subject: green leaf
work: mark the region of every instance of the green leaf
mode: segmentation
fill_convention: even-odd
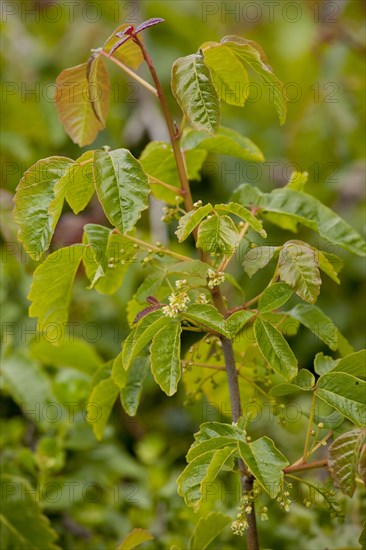
[[[135,416],[139,404],[144,382],[150,366],[150,357],[147,353],[143,354],[143,353],[134,358],[130,367],[126,372],[121,365],[121,372],[123,372],[125,376],[125,381],[120,393],[121,403],[126,413],[130,416]]]
[[[323,352],[321,352],[316,354],[314,361],[314,369],[316,373],[320,375],[324,374],[328,372],[337,364],[338,360],[336,360],[329,356],[325,356]]]
[[[244,442],[238,442],[238,448],[241,456],[246,465],[255,477],[257,481],[268,494],[271,498],[275,498],[281,488],[283,477],[283,470],[289,463],[285,456],[277,449],[273,441],[269,438],[264,436],[249,444]]]
[[[362,531],[358,540],[358,542],[361,546],[361,550],[365,550],[366,548],[366,519],[363,523],[363,526]]]
[[[197,457],[210,451],[214,451],[220,448],[230,445],[236,445],[237,441],[245,441],[245,435],[243,429],[238,426],[219,422],[207,422],[200,424],[200,431],[194,434],[195,441],[191,446],[187,454],[187,461],[190,462]]]
[[[84,251],[84,245],[77,244],[69,247],[62,248],[48,256],[44,262],[38,266],[34,273],[31,288],[28,297],[32,302],[29,309],[29,316],[38,318],[40,332],[45,331],[50,342],[56,343],[62,340],[65,332],[65,328],[68,318],[68,310],[71,299],[72,285]]]
[[[167,267],[167,273],[176,274],[180,276],[185,275],[189,279],[193,280],[197,286],[205,286],[207,281],[207,272],[210,267],[209,265],[199,260],[193,260],[191,261],[186,261],[177,263]]]
[[[200,52],[177,59],[172,66],[172,76],[171,83],[172,91],[179,105],[190,124],[197,130],[203,130],[212,133],[218,129],[220,120],[220,105],[218,96],[209,70],[205,64],[203,54]]]
[[[279,247],[271,246],[259,246],[249,249],[244,258],[243,265],[245,272],[251,277],[260,269],[266,266],[271,260],[274,256]]]
[[[321,280],[315,251],[305,243],[301,241],[288,241],[282,248],[279,255],[278,272],[281,280],[294,289],[296,293],[305,301],[311,303],[315,303],[320,292]]]
[[[269,312],[282,306],[289,300],[293,293],[292,289],[288,285],[284,283],[276,283],[266,288],[259,298],[258,305],[260,313],[264,313]]]
[[[65,197],[68,203],[75,214],[77,214],[86,208],[95,191],[93,173],[93,166],[92,162],[94,155],[94,151],[92,150],[86,152],[67,168],[65,173],[58,184],[64,186],[65,192]]]
[[[327,316],[316,306],[308,304],[298,304],[293,308],[285,313],[300,322],[333,350],[337,350],[339,342],[339,331],[331,319]]]
[[[342,372],[361,378],[366,379],[366,350],[364,349],[346,356],[337,361],[335,365],[330,370],[330,372]]]
[[[274,74],[271,68],[263,57],[262,52],[253,41],[246,41],[246,40],[236,36],[226,36],[220,42],[231,49],[231,50],[244,65],[247,65],[253,69],[269,88],[271,94],[270,97],[274,102],[279,118],[281,125],[285,122],[287,110],[286,102],[287,100],[283,84]]]
[[[201,223],[198,230],[198,236],[196,246],[207,253],[217,253],[225,255],[231,254],[239,244],[239,236],[235,224],[229,216],[212,216]]]
[[[258,317],[254,324],[255,337],[259,348],[264,358],[272,369],[289,381],[296,376],[298,369],[297,364],[297,360],[288,343],[279,331],[270,323]]]
[[[170,323],[170,319],[163,315],[162,311],[158,310],[150,313],[143,317],[136,326],[129,334],[123,343],[122,352],[122,362],[123,368],[127,370],[130,366],[133,360],[140,352],[152,339],[156,332],[166,325]]]
[[[187,505],[197,510],[202,500],[203,494],[202,494],[209,485],[214,482],[220,470],[236,450],[235,447],[225,447],[202,454],[191,461],[179,477],[177,481],[178,487],[178,494],[183,497]]]
[[[134,528],[123,540],[117,550],[131,550],[136,547],[145,542],[153,540],[154,538],[148,530],[140,528]]]
[[[184,312],[181,313],[182,318],[199,324],[203,326],[205,330],[217,332],[225,336],[230,337],[230,335],[227,330],[225,320],[224,318],[218,311],[214,306],[207,304],[190,304]]]
[[[165,276],[163,272],[156,270],[149,274],[138,288],[134,296],[136,300],[140,303],[144,303],[148,296],[156,295],[157,292],[161,286]]]
[[[68,158],[55,156],[40,160],[29,168],[22,177],[16,189],[14,213],[14,220],[19,226],[18,239],[24,246],[26,251],[33,259],[38,260],[49,247],[53,233],[62,211],[63,199],[55,201],[54,189],[56,184],[65,173],[67,168],[75,162]]]
[[[227,128],[221,126],[215,135],[208,135],[205,131],[190,130],[185,134],[182,140],[182,148],[187,151],[194,149],[203,149],[209,153],[227,155],[249,161],[263,162],[264,158],[263,154],[257,146],[249,139],[243,136],[234,130]]]
[[[101,150],[95,151],[93,167],[95,184],[98,196],[107,217],[111,224],[118,229],[123,234],[131,231],[141,216],[141,212],[148,207],[148,197],[150,190],[146,174],[144,173],[140,164],[127,149],[119,149],[112,151]]]
[[[4,473],[0,476],[1,494],[1,499],[2,503],[0,517],[2,540],[2,548],[5,550],[61,550],[54,543],[58,536],[56,532],[51,528],[49,519],[43,514],[40,506],[34,496],[34,490],[30,485],[28,481],[17,476]]]
[[[247,223],[248,223],[251,228],[260,234],[264,239],[267,235],[266,232],[263,228],[262,224],[251,212],[241,205],[237,203],[231,202],[227,204],[221,204],[215,205],[215,211],[222,212],[226,212],[231,213],[239,217]]]
[[[291,175],[286,187],[302,191],[305,187],[306,184],[308,180],[308,172],[302,172],[294,171]]]
[[[112,56],[114,58],[135,70],[140,66],[143,61],[143,56],[140,47],[131,40],[128,40],[115,51]],[[103,49],[105,52],[109,54],[114,45],[121,39],[115,35],[118,33],[123,32],[129,25],[128,23],[124,23],[114,30],[114,32],[112,33],[104,44]],[[140,39],[141,41],[141,34]]]
[[[230,517],[225,515],[220,512],[211,512],[206,516],[200,518],[194,530],[190,543],[190,550],[205,550],[209,545],[222,531],[231,521]]]
[[[365,441],[365,432],[360,430],[353,430],[342,434],[333,441],[328,450],[328,464],[335,486],[339,488],[346,496],[352,497],[356,488],[356,477],[358,474],[358,465],[362,446]]]
[[[192,210],[180,218],[178,228],[175,232],[178,238],[179,242],[184,241],[196,227],[213,209],[212,205],[209,203],[205,205]]]
[[[242,329],[248,322],[256,314],[254,311],[246,310],[241,310],[236,312],[235,312],[229,316],[226,320],[226,328],[230,335],[231,339],[234,339],[235,335],[241,331]]]
[[[366,424],[366,407],[365,403],[366,387],[366,382],[363,381],[349,374],[338,372],[330,372],[323,375],[319,378],[316,390],[317,396],[333,407],[346,417],[357,425],[361,426]]]
[[[95,435],[98,440],[102,439],[105,427],[107,423],[118,395],[119,389],[112,378],[110,377],[99,382],[93,389],[89,398],[87,406],[87,421],[92,425]]]
[[[341,259],[336,256],[331,254],[327,254],[319,250],[314,249],[317,255],[317,259],[319,268],[338,284],[340,284],[340,281],[338,277],[338,274],[342,267],[343,263]]]
[[[85,63],[66,69],[59,74],[56,80],[56,95],[55,100],[61,122],[72,141],[82,147],[93,142],[99,131],[105,127],[105,120],[108,112],[110,85],[108,73],[103,59],[98,56],[89,63]]]
[[[130,240],[123,236],[115,233],[109,228],[93,224],[88,224],[84,227],[85,231],[83,239],[84,244],[90,244],[83,255],[83,262],[86,274],[91,283],[90,288],[95,288],[99,293],[109,295],[114,293],[120,288],[129,266],[133,262],[138,249]],[[93,244],[89,242],[88,236],[92,236]]]
[[[58,367],[66,367],[75,369],[90,374],[94,373],[102,364],[102,360],[93,345],[86,342],[85,340],[74,337],[72,340],[66,339],[56,347],[51,344],[46,338],[40,338],[37,336],[32,342],[30,346],[30,354],[44,365]]]
[[[157,198],[175,206],[177,193],[153,182],[155,178],[174,187],[180,188],[179,178],[174,155],[171,145],[164,142],[157,142],[153,141],[148,144],[143,151],[139,159],[144,170],[148,177],[153,195]],[[200,149],[186,151],[184,153],[187,169],[188,180],[200,180],[200,171],[207,154],[206,150]]]
[[[292,381],[292,383],[280,384],[277,385],[272,388],[269,393],[273,396],[281,396],[300,391],[311,391],[315,383],[315,377],[311,372],[306,369],[301,369],[296,377]]]
[[[285,213],[304,225],[318,232],[322,237],[343,247],[358,255],[363,256],[366,254],[365,240],[346,222],[330,209],[324,205],[314,197],[303,192],[285,187],[259,196],[256,205],[262,208],[265,212]],[[247,204],[246,201],[242,204]]]
[[[249,92],[249,84],[248,75],[243,65],[232,51],[224,45],[213,42],[208,42],[201,45],[204,56],[205,62],[211,73],[213,82],[219,98],[228,104],[236,106],[243,107]]]
[[[180,345],[181,328],[180,321],[172,321],[158,331],[153,338],[150,350],[151,354],[151,369],[155,380],[166,394],[170,396],[176,393],[181,374]]]
[[[1,375],[1,389],[9,393],[13,400],[35,425],[39,425],[43,429],[49,429],[50,423],[48,417],[42,413],[49,404],[56,406],[58,411],[63,411],[62,406],[56,398],[52,390],[51,382],[44,369],[42,369],[38,363],[19,352],[16,353],[12,352],[11,355],[2,358]]]

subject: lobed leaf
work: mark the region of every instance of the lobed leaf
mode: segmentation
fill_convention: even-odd
[[[146,174],[144,173],[140,164],[127,149],[118,149],[113,151],[100,150],[95,151],[93,169],[95,185],[100,202],[107,217],[111,224],[118,229],[123,234],[132,230],[134,226],[141,216],[141,212],[148,208],[148,197],[150,190]]]
[[[206,253],[228,255],[232,253],[235,250],[239,243],[239,237],[238,232],[234,223],[230,217],[225,215],[221,216],[214,216],[211,217],[204,220],[199,226],[196,246],[201,249]]]
[[[279,249],[279,247],[271,246],[256,246],[256,247],[249,249],[244,258],[243,265],[245,272],[251,277],[260,269],[266,266],[271,260]]]
[[[65,173],[70,165],[73,165],[74,161],[65,157],[50,157],[39,161],[29,168],[22,177],[16,189],[15,197],[14,220],[19,226],[18,239],[24,246],[26,251],[33,259],[38,260],[49,247],[53,233],[62,211],[63,201],[63,196],[55,201],[55,186]]]
[[[108,112],[110,85],[109,78],[103,58],[99,56],[92,58],[91,63],[85,63],[66,69],[60,73],[56,80],[56,95],[55,99],[59,117],[67,133],[74,143],[82,147],[93,142],[99,131],[105,127],[105,120]]]
[[[365,442],[365,432],[361,430],[353,430],[342,434],[333,441],[328,450],[328,466],[330,469],[331,475],[336,486],[347,496],[352,497],[356,488],[356,477],[358,474],[358,466],[362,446]]]
[[[278,273],[281,280],[294,289],[296,293],[305,301],[311,303],[315,303],[320,292],[321,280],[315,251],[305,243],[301,241],[288,241],[280,250],[278,266]]]

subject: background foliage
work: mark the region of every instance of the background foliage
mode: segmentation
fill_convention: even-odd
[[[85,421],[85,404],[95,368],[118,354],[121,340],[127,332],[126,303],[148,271],[136,261],[118,293],[110,297],[86,291],[81,281],[76,286],[71,313],[76,338],[59,349],[34,340],[35,320],[27,319],[27,295],[35,263],[26,258],[16,240],[16,228],[10,218],[12,194],[24,170],[39,159],[53,154],[78,158],[79,150],[63,132],[52,97],[55,78],[66,67],[78,64],[122,22],[136,23],[157,15],[166,18],[159,31],[144,35],[174,110],[174,100],[169,93],[170,67],[175,58],[193,52],[204,40],[217,40],[225,34],[237,34],[261,43],[277,75],[288,85],[289,111],[286,126],[279,127],[265,88],[253,89],[263,97],[246,103],[245,110],[225,107],[223,123],[253,138],[267,158],[261,167],[225,157],[209,157],[200,180],[193,187],[194,197],[220,204],[239,183],[252,183],[267,191],[286,182],[293,169],[310,172],[308,192],[317,196],[362,232],[362,196],[364,135],[360,121],[364,116],[363,5],[357,1],[297,3],[297,13],[285,2],[271,10],[258,1],[257,13],[244,2],[76,2],[73,12],[63,3],[25,1],[4,3],[2,50],[3,85],[2,120],[2,215],[3,259],[2,263],[3,345],[2,469],[7,474],[29,480],[29,490],[37,486],[41,499],[40,505],[60,537],[58,544],[63,548],[112,548],[135,526],[149,528],[156,538],[152,548],[166,548],[175,543],[185,547],[198,517],[185,508],[176,490],[176,479],[185,465],[184,457],[200,422],[207,420],[227,421],[230,407],[186,398],[191,388],[181,386],[178,395],[167,399],[150,378],[136,418],[128,418],[117,405],[100,445]],[[346,525],[329,524],[329,515],[317,503],[306,509],[300,503],[310,495],[296,494],[290,513],[284,517],[279,507],[270,507],[269,521],[260,525],[264,548],[357,548],[360,519],[365,508],[364,496],[358,494],[352,502],[343,497],[341,507],[347,514]],[[106,128],[92,146],[129,147],[137,157],[150,139],[167,139],[158,107],[142,88],[128,81],[112,66],[112,99]],[[333,247],[329,250],[345,258],[341,288],[329,279],[323,284],[319,304],[341,329],[356,350],[364,346],[362,260]],[[275,437],[284,421],[290,435],[282,444],[286,454],[296,459],[303,449],[295,447],[306,421],[292,422],[289,403],[283,398],[284,408],[273,415],[265,410],[255,426],[256,435],[268,434]],[[66,210],[54,239],[54,247],[80,241],[84,223],[103,223],[103,216],[96,204],[77,218]],[[303,367],[311,369],[314,354],[327,349],[305,329],[292,342]],[[161,223],[161,205],[154,202],[149,219],[144,213],[143,223],[147,234],[152,231],[153,239],[164,242],[169,237]],[[249,281],[238,262],[232,267],[250,298],[266,279],[266,271]],[[214,507],[233,516],[238,495],[223,490]],[[216,547],[235,548],[242,542],[226,530]],[[320,244],[311,232],[303,229],[299,237]],[[276,228],[273,245],[284,240],[287,234]],[[203,505],[202,515],[214,508],[211,500]],[[321,480],[321,473],[313,475],[315,483]],[[191,342],[183,342],[187,351]],[[308,401],[299,402],[306,409]]]

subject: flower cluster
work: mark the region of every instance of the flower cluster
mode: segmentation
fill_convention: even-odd
[[[169,304],[162,308],[163,313],[168,317],[175,317],[182,311],[184,311],[187,305],[191,301],[186,291],[177,294],[173,293],[168,297]]]
[[[251,513],[252,511],[254,501],[259,492],[257,488],[253,488],[252,492],[244,494],[241,499],[241,502],[239,506],[239,510],[237,515],[237,519],[233,522],[231,526],[233,531],[233,534],[237,535],[242,536],[248,527],[248,523],[246,515]]]
[[[177,280],[175,283],[175,285],[178,290],[182,290],[183,289],[186,284],[187,286],[187,281],[184,279],[180,280]]]
[[[225,277],[224,273],[220,272],[215,272],[213,269],[209,268],[207,272],[208,282],[208,286],[211,290],[212,289],[216,286],[218,286],[224,282],[225,281]]]
[[[207,304],[208,302],[207,298],[206,298],[205,294],[201,293],[197,296],[196,301],[196,303],[201,304]]]

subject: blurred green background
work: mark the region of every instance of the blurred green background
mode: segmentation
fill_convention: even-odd
[[[118,293],[109,298],[87,290],[84,278],[77,281],[71,313],[76,338],[71,349],[58,350],[33,341],[35,320],[27,320],[27,294],[35,264],[25,257],[16,243],[16,228],[11,219],[12,195],[24,171],[39,159],[56,154],[77,159],[81,150],[64,134],[53,99],[55,78],[63,69],[83,62],[122,22],[136,24],[150,17],[163,17],[166,22],[143,35],[168,95],[172,62],[178,57],[195,52],[202,43],[231,33],[256,41],[263,47],[276,74],[285,84],[290,99],[286,125],[280,128],[268,90],[256,82],[245,108],[223,107],[223,124],[251,138],[263,151],[267,162],[260,166],[224,157],[209,157],[200,181],[193,184],[194,197],[223,203],[238,184],[247,182],[266,190],[285,184],[293,170],[309,171],[308,190],[350,222],[360,233],[364,233],[363,196],[365,135],[363,125],[365,110],[365,64],[364,5],[362,1],[292,2],[114,1],[36,1],[2,2],[2,101],[1,164],[3,257],[2,261],[3,396],[1,441],[3,470],[22,476],[39,488],[55,480],[65,488],[76,483],[73,497],[64,489],[61,498],[43,498],[42,506],[59,534],[61,548],[113,548],[132,526],[149,527],[159,541],[150,548],[169,548],[174,542],[184,548],[198,516],[186,510],[176,492],[175,480],[182,469],[185,454],[204,415],[203,402],[185,405],[184,387],[175,398],[167,399],[150,379],[146,387],[137,418],[129,419],[117,406],[102,443],[97,443],[83,416],[92,373],[101,364],[117,355],[126,330],[126,303],[147,272],[136,262]],[[341,504],[352,513],[344,526],[330,525],[328,516],[320,507],[304,508],[299,497],[286,517],[274,507],[268,522],[260,526],[264,548],[302,549],[357,547],[357,533],[352,524],[358,524],[363,504]],[[104,145],[129,148],[137,157],[150,139],[168,139],[159,110],[143,88],[125,78],[112,64],[108,64],[113,85],[107,127],[86,150]],[[308,229],[299,236],[340,255],[345,261],[340,287],[330,280],[324,281],[318,305],[336,322],[356,350],[365,345],[363,261],[322,242]],[[77,218],[66,211],[54,239],[55,246],[79,240],[83,223],[103,219],[94,203]],[[320,342],[304,330],[292,343],[303,367],[310,368],[315,353],[324,350]],[[144,230],[160,241],[168,236],[160,222],[162,205],[155,202],[151,214],[141,222]],[[250,298],[268,278],[267,271],[250,281],[237,261],[232,268]],[[219,548],[242,548],[244,542],[231,536],[229,528]],[[235,513],[234,495],[209,506]],[[271,242],[281,243],[292,236],[272,226]],[[301,450],[301,438],[291,437],[288,444],[295,459]],[[62,403],[78,402],[71,422]],[[57,403],[49,419],[44,417],[45,406]],[[179,122],[180,112],[169,94],[169,102]],[[21,404],[36,412],[24,415]],[[276,419],[269,430],[277,434]],[[50,421],[56,409],[60,417]],[[88,483],[95,494],[87,494]],[[225,420],[219,412],[214,418]],[[140,71],[148,79],[144,67]]]

